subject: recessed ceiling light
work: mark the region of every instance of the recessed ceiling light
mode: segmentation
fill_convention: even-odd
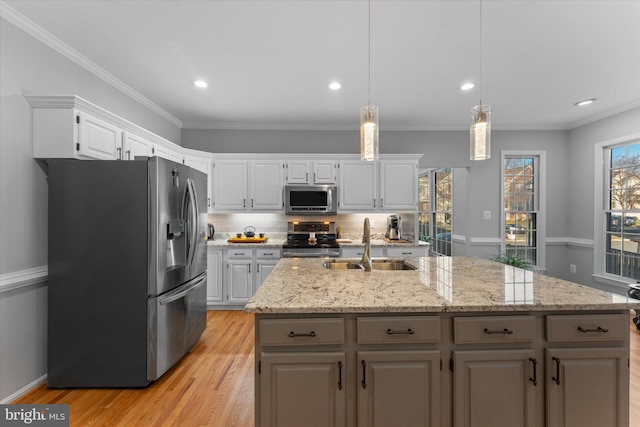
[[[340,82],[334,81],[329,84],[329,88],[332,90],[337,90],[341,88],[341,84],[339,83]]]
[[[205,81],[201,80],[195,80],[194,83],[194,85],[200,88],[207,88],[208,86],[208,85]]]
[[[590,99],[587,99],[579,101],[574,104],[576,106],[585,106],[590,104],[596,101],[595,97]]]
[[[466,83],[465,83],[460,86],[460,90],[466,91],[471,89],[476,85],[472,84],[474,83],[468,82]]]

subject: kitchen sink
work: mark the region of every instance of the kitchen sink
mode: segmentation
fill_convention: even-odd
[[[379,258],[377,259],[372,259],[372,270],[416,270],[415,266],[398,259]],[[365,270],[359,259],[326,259],[323,263],[323,268],[332,269],[350,269]]]

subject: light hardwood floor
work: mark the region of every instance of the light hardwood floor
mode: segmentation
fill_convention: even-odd
[[[209,311],[207,329],[194,349],[166,374],[146,389],[48,390],[44,384],[12,403],[34,403],[43,404],[66,403],[70,405],[71,426],[190,426],[249,427],[254,425],[253,370],[254,358],[253,353],[254,337],[253,330],[254,316],[240,311]],[[630,426],[640,426],[640,335],[630,321],[631,346],[630,411]]]

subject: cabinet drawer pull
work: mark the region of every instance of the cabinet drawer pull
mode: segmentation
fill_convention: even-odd
[[[313,331],[308,332],[310,333],[300,333],[302,334],[295,333],[292,331],[290,332],[289,332],[288,336],[292,338],[299,337],[315,337],[316,335],[317,334]]]
[[[339,390],[342,390],[342,362],[340,361],[338,361],[339,375],[338,386]]]
[[[402,255],[411,255],[414,253],[410,252],[402,252]]]
[[[582,333],[588,333],[592,332],[603,333],[607,333],[609,329],[603,328],[599,326],[595,329],[591,329],[583,328],[580,326],[578,326],[577,330]]]
[[[529,360],[532,364],[533,368],[533,376],[528,379],[534,384],[532,385],[537,386],[537,360],[534,358],[529,358]]]
[[[363,360],[361,362],[363,370],[363,379],[361,382],[363,389],[366,389],[366,362],[367,361]]]
[[[507,335],[513,334],[513,331],[506,328],[505,328],[502,330],[490,330],[487,328],[485,328],[484,331],[485,334],[509,334]]]
[[[395,331],[391,329],[387,329],[387,333],[388,335],[399,334],[406,334],[411,335],[415,334],[415,330],[414,332],[411,328],[409,328],[405,331],[401,330],[399,331],[397,330]]]
[[[263,256],[273,256],[273,253],[264,253]]]
[[[551,378],[553,379],[552,380],[556,382],[557,385],[560,385],[560,359],[556,357],[552,357],[552,360],[555,361],[556,365],[556,376]]]

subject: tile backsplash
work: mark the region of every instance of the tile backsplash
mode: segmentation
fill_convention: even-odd
[[[302,216],[286,215],[282,213],[220,213],[208,215],[208,222],[214,225],[216,234],[223,238],[238,233],[243,233],[246,226],[252,226],[256,228],[256,233],[264,233],[272,237],[286,238],[288,221],[330,221],[335,222],[337,227],[340,227],[341,233],[345,238],[357,239],[362,237],[364,219],[368,216],[370,220],[372,235],[381,240],[386,232],[387,217],[392,213],[356,213],[332,215]],[[417,213],[398,213],[402,218],[404,238],[411,241],[415,240],[415,233],[417,218]]]

